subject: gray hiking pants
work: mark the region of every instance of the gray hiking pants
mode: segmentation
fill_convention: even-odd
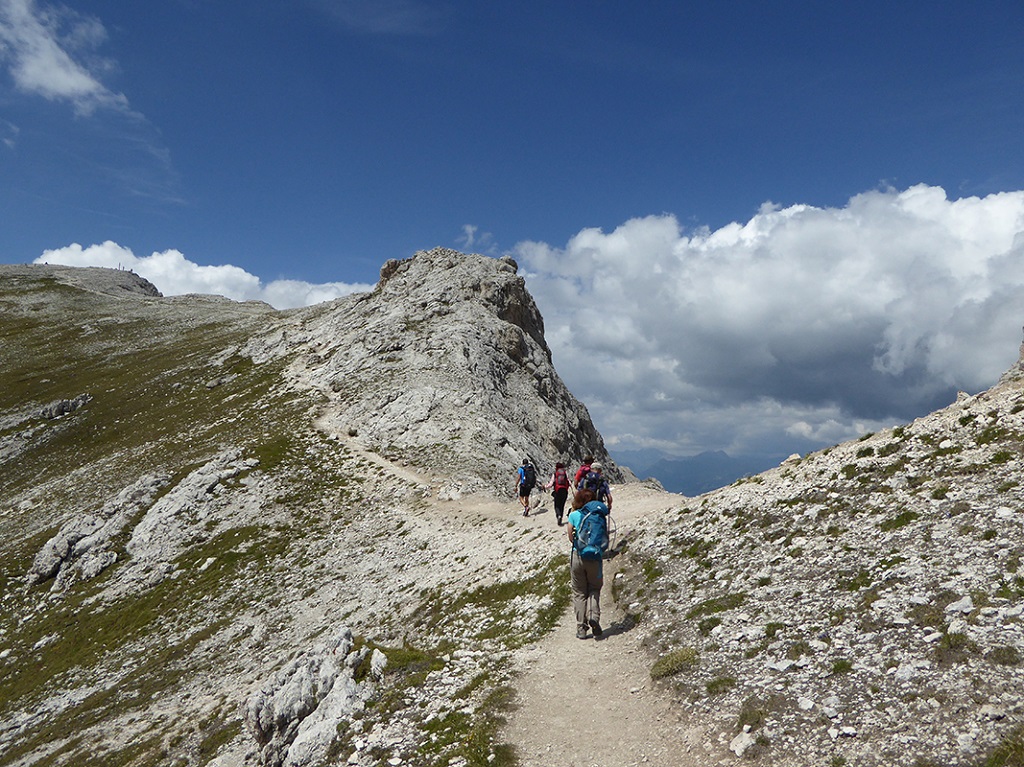
[[[600,621],[600,592],[603,585],[603,560],[585,560],[579,557],[578,553],[573,548],[570,563],[571,585],[577,627],[587,627],[589,620]]]

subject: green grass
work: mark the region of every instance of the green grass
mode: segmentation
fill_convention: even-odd
[[[721,694],[735,687],[737,681],[734,677],[717,677],[708,681],[705,685],[706,692],[710,695],[716,695]]]
[[[718,597],[714,597],[703,601],[692,608],[686,614],[686,618],[691,619],[699,617],[703,615],[710,615],[736,608],[742,604],[746,598],[746,594],[742,593],[733,593]]]
[[[153,588],[123,598],[111,604],[102,604],[93,599],[106,579],[102,576],[93,582],[80,584],[60,602],[38,613],[18,627],[11,638],[11,646],[30,648],[46,637],[55,638],[0,678],[0,713],[12,710],[14,705],[23,706],[47,694],[50,684],[71,674],[87,674],[113,654],[151,646],[147,640],[155,636],[172,634],[177,624],[198,627],[210,625],[210,614],[204,605],[219,592],[222,605],[215,622],[219,624],[225,620],[225,610],[231,606],[228,584],[246,566],[267,567],[267,563],[283,552],[283,538],[267,537],[262,529],[249,527],[230,530],[215,537],[184,555],[177,564],[183,571],[182,577],[165,579]],[[198,567],[210,557],[215,561],[201,573]]]
[[[443,637],[458,629],[468,628],[477,640],[498,639],[510,647],[518,647],[537,639],[555,627],[569,604],[569,594],[567,558],[559,553],[524,578],[486,584],[469,590],[452,592],[450,587],[444,592],[440,587],[425,594],[421,607],[417,612],[417,626],[424,632],[435,637]],[[532,594],[546,599],[533,620],[525,620],[513,602],[523,594]],[[486,623],[482,623],[481,617],[487,617]]]
[[[983,763],[983,767],[1024,767],[1024,725],[1018,725],[1010,732],[1002,740]]]
[[[666,678],[695,668],[699,662],[699,655],[696,649],[688,646],[669,653],[658,659],[653,665],[650,672],[651,678],[655,680]]]
[[[883,532],[889,532],[907,526],[920,517],[916,512],[908,510],[902,512],[894,517],[885,520],[879,525],[879,529]]]

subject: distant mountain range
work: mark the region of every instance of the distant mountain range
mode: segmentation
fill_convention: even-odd
[[[639,477],[657,479],[667,491],[690,496],[696,496],[731,484],[738,479],[756,474],[779,465],[788,455],[743,455],[733,457],[722,451],[706,451],[690,457],[676,458],[655,450],[620,450],[614,452],[616,462],[629,468]]]

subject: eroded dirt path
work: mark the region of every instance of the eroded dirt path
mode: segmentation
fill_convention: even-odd
[[[510,715],[503,737],[515,746],[522,767],[629,767],[636,764],[657,767],[687,767],[708,764],[698,733],[690,731],[669,705],[667,697],[653,686],[649,676],[650,660],[639,645],[639,637],[610,596],[616,561],[606,562],[602,607],[603,640],[575,638],[575,621],[570,607],[555,630],[541,641],[518,652],[517,659],[521,666],[517,692],[518,708]],[[620,536],[627,533],[639,517],[667,510],[678,497],[637,487],[616,488],[614,515]],[[552,514],[538,514],[538,521],[553,526]]]

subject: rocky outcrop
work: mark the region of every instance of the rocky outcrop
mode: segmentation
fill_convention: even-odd
[[[92,400],[92,396],[88,394],[82,394],[70,399],[62,399],[49,404],[40,409],[39,416],[47,420],[52,420],[74,412],[87,404]]]
[[[30,586],[54,578],[52,590],[63,591],[78,579],[91,579],[117,561],[118,554],[113,549],[113,541],[119,535],[152,504],[155,497],[169,481],[168,475],[142,477],[105,504],[98,512],[77,517],[66,523],[54,537],[50,539],[36,555],[28,574]]]
[[[366,648],[354,651],[352,633],[345,628],[328,641],[320,644],[295,659],[250,697],[246,705],[245,724],[260,746],[259,763],[271,767],[309,767],[325,763],[338,736],[338,724],[352,719],[363,707],[372,687],[372,677],[364,683],[357,682],[353,676],[369,652]],[[380,674],[387,663],[377,658],[374,668]]]
[[[371,293],[340,300],[301,316],[301,334],[292,330],[292,336],[306,351],[292,373],[320,388],[328,399],[323,425],[337,435],[355,435],[369,447],[395,459],[409,461],[447,478],[447,495],[483,490],[507,492],[514,469],[529,455],[544,476],[559,459],[575,465],[588,453],[607,463],[613,481],[629,476],[614,466],[585,407],[567,389],[553,367],[542,318],[512,258],[495,259],[438,249],[384,264],[377,288]]]

